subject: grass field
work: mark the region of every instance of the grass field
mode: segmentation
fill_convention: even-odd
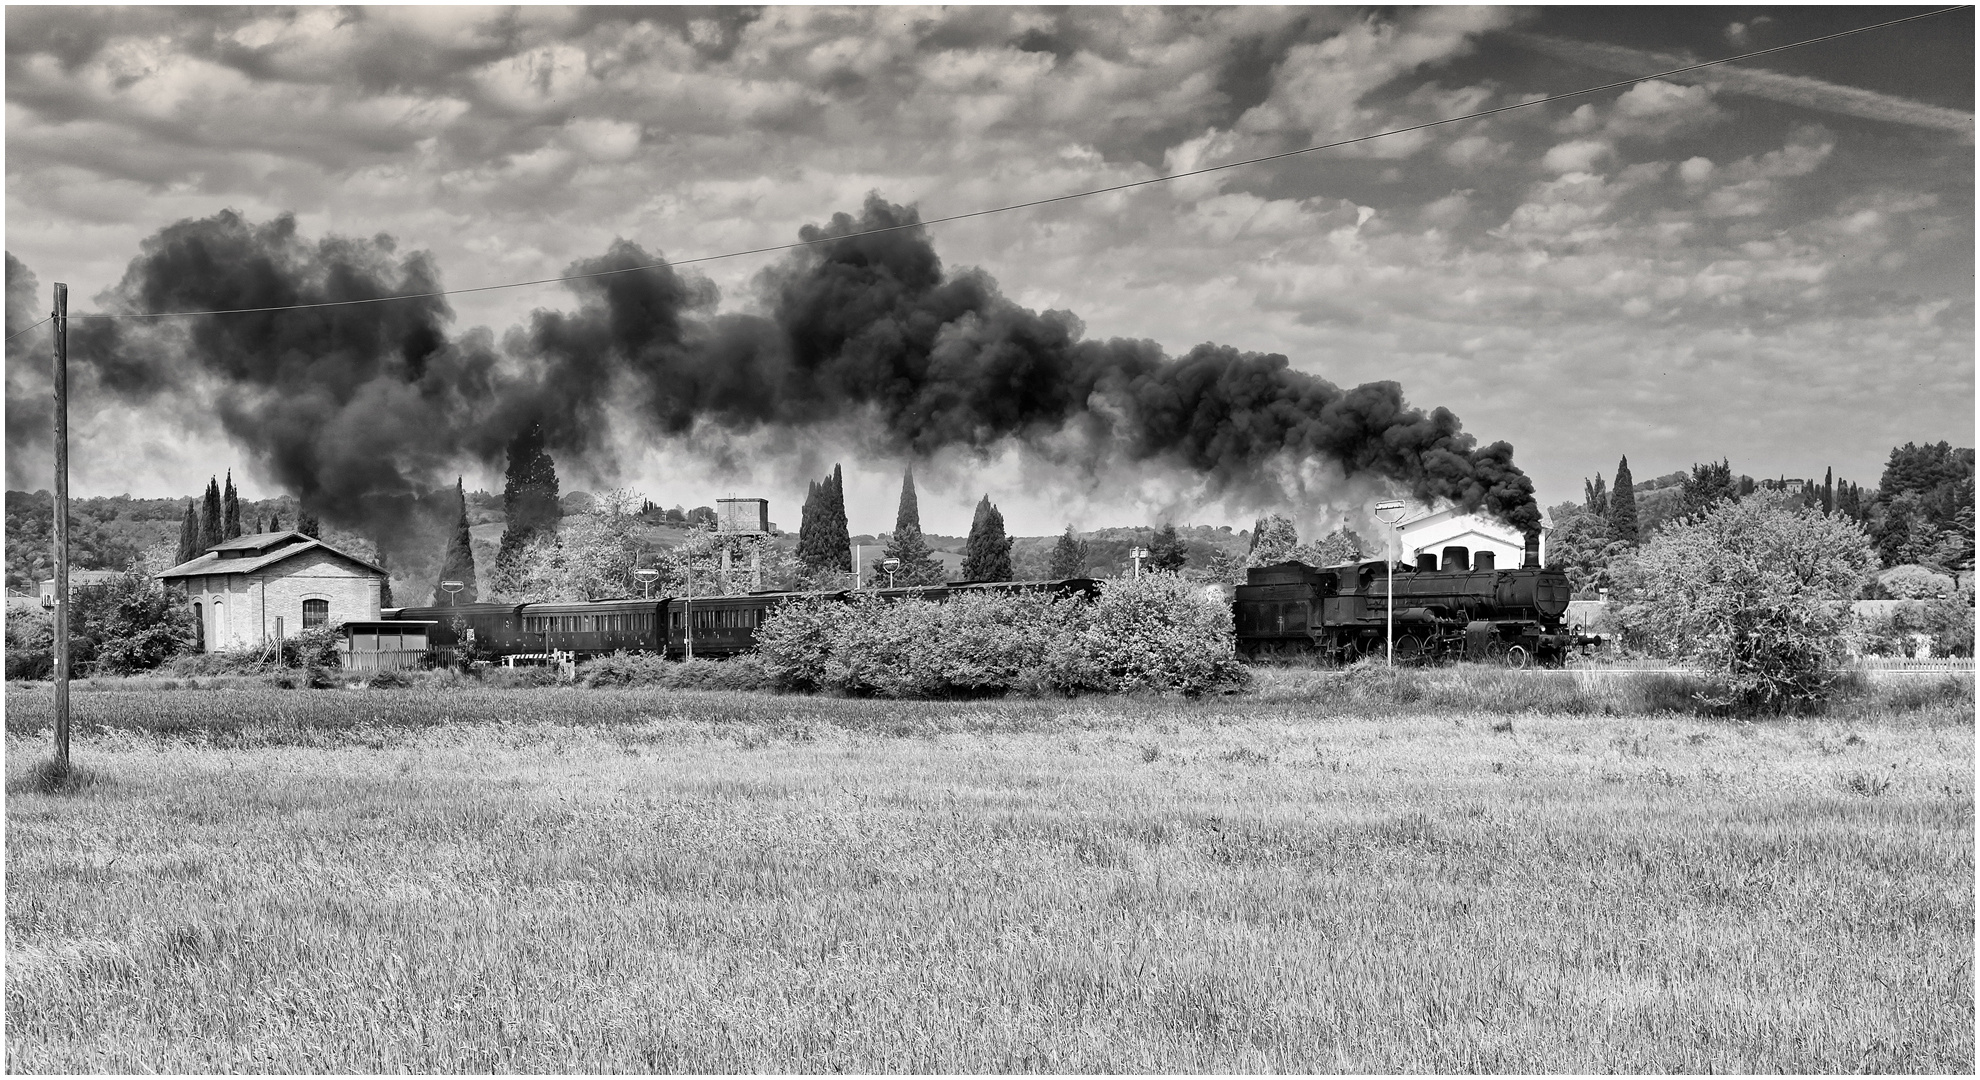
[[[1762,722],[1456,707],[1438,698],[1356,711],[1346,685],[1287,674],[1233,699],[894,703],[750,694],[571,690],[79,690],[76,756],[96,777],[73,794],[35,794],[24,775],[47,745],[48,691],[13,685],[7,699],[7,1068],[18,1071],[1407,1071],[1973,1071],[1973,736],[1971,695],[1920,691],[1839,717]]]

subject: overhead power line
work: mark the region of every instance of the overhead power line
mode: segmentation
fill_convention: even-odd
[[[68,314],[69,319],[127,319],[258,313],[340,307],[469,294],[599,278],[668,266],[676,267],[803,248],[853,238],[942,224],[1060,203],[1281,160],[1570,99],[1882,29],[1967,8],[1961,4],[1723,58],[1622,79],[1587,88],[1297,149],[1139,180],[837,236],[772,245],[684,259],[665,260],[630,267],[483,286],[314,303],[227,309],[138,313]],[[42,324],[38,324],[9,337],[8,342]]]

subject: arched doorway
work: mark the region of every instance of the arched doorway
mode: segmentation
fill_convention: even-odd
[[[194,602],[192,609],[195,619],[195,646],[200,651],[205,651],[206,633],[204,618],[204,606],[198,602]]]

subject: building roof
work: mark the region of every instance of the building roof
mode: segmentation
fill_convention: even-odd
[[[69,571],[69,582],[71,589],[110,583],[124,576],[127,571],[103,570],[73,570]],[[46,587],[52,592],[54,581],[53,577],[39,581],[41,585]]]
[[[250,573],[308,551],[320,550],[382,575],[389,573],[385,568],[335,548],[299,532],[277,532],[246,535],[215,546],[195,559],[166,570],[155,576],[162,580],[207,575],[226,575]]]

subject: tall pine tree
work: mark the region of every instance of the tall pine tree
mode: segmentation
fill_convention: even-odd
[[[227,474],[222,497],[222,541],[238,538],[242,535],[241,515],[238,494],[231,480],[231,470]]]
[[[1619,463],[1609,495],[1610,519],[1613,534],[1616,539],[1633,544],[1638,541],[1638,518],[1631,473],[1624,455]]]
[[[457,495],[459,499],[459,510],[457,523],[445,552],[432,603],[437,606],[478,602],[478,593],[475,564],[472,550],[470,526],[465,504],[464,489],[461,479],[457,477]],[[450,580],[462,582],[464,588],[450,596],[438,583]]]
[[[1089,551],[1088,544],[1076,536],[1073,526],[1069,523],[1057,542],[1052,553],[1049,572],[1050,578],[1061,579],[1085,576]]]
[[[968,540],[962,574],[966,581],[1009,581],[1012,576],[1011,549],[1012,541],[1006,536],[1003,516],[997,507],[989,501],[986,494],[976,507]]]
[[[188,501],[182,521],[182,527],[174,565],[186,563],[197,557],[204,551],[200,546],[200,528],[199,515],[194,501]]]
[[[885,557],[898,559],[899,565],[892,578],[896,585],[939,585],[945,577],[942,565],[933,555],[924,537],[919,523],[918,502],[910,464],[905,473],[895,528],[884,550]]]
[[[507,447],[508,461],[504,491],[506,523],[496,561],[498,572],[509,573],[530,541],[540,534],[555,531],[561,516],[558,481],[553,460],[544,448],[544,435],[539,424],[532,423],[529,428],[517,435]]]
[[[208,488],[204,494],[201,508],[199,548],[202,553],[223,542],[223,499],[217,479],[210,477]]]

